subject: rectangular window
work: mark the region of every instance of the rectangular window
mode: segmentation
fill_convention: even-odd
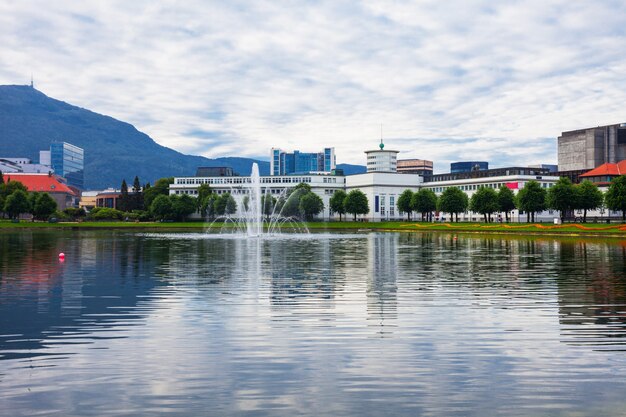
[[[380,201],[379,196],[375,196],[374,205],[374,210],[377,214],[379,211]]]

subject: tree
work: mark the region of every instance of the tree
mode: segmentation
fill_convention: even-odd
[[[303,213],[307,221],[312,220],[313,216],[317,215],[324,209],[324,205],[322,199],[316,194],[312,192],[308,192],[300,198],[299,209]]]
[[[546,191],[537,181],[531,180],[519,191],[517,197],[518,207],[519,209],[528,213],[527,221],[535,222],[535,213],[542,211],[546,208]]]
[[[593,210],[602,206],[603,202],[603,195],[596,185],[585,178],[579,185],[575,186],[577,196],[575,209],[583,209],[583,222],[586,222],[587,210]]]
[[[429,214],[436,210],[437,204],[437,197],[435,193],[430,189],[422,188],[416,193],[414,193],[411,202],[412,210],[422,214],[422,222],[424,219],[424,214],[427,213]]]
[[[206,197],[212,193],[212,191],[209,185],[209,184],[204,183],[206,184],[202,184],[198,187],[197,202],[198,208],[200,209]]]
[[[150,206],[150,211],[156,219],[160,219],[161,220],[171,218],[173,213],[172,208],[172,202],[168,196],[163,194],[157,196],[152,202]]]
[[[135,176],[133,184],[133,194],[131,200],[131,210],[144,210],[144,205],[142,189],[138,176]]]
[[[246,213],[249,209],[250,199],[249,195],[246,194],[243,198],[242,203],[244,211],[246,211]]]
[[[4,184],[4,180],[2,171],[0,169],[0,184]]]
[[[162,178],[156,181],[156,183],[152,186],[145,187],[143,194],[144,202],[144,207],[151,207],[153,201],[158,195],[162,195],[169,196],[169,185],[174,183],[174,177],[169,177],[167,178]]]
[[[482,186],[471,196],[469,208],[473,211],[482,214],[486,223],[490,222],[491,214],[499,210],[498,197],[498,193],[493,188]]]
[[[237,205],[235,200],[233,196],[229,193],[227,193],[226,202],[225,210],[225,214],[230,215],[235,214],[237,210]]]
[[[411,221],[411,213],[413,210],[412,203],[412,199],[414,194],[411,190],[407,189],[401,193],[397,200],[397,206],[400,213],[407,213],[407,221]]]
[[[18,189],[7,197],[4,206],[4,211],[8,214],[10,218],[15,219],[19,218],[20,214],[29,212],[30,206],[28,201],[28,197],[25,191]]]
[[[215,215],[215,203],[217,199],[217,195],[213,193],[206,196],[203,201],[200,211],[201,211],[201,216],[204,217],[213,218]]]
[[[261,196],[261,209],[263,214],[269,218],[273,213],[276,205],[277,200],[270,194],[265,194]]]
[[[333,194],[329,201],[330,208],[333,213],[338,213],[340,217],[340,221],[342,220],[342,216],[345,212],[344,202],[347,195],[344,190],[336,190]]]
[[[287,197],[283,204],[280,212],[283,216],[287,217],[291,217],[302,218],[303,214],[300,209],[300,201],[301,197],[310,191],[310,187],[306,184],[302,183],[297,186],[293,189],[288,192]]]
[[[505,219],[508,224],[509,221],[509,212],[516,208],[515,200],[515,196],[512,190],[505,186],[501,186],[498,192],[497,198],[498,202],[499,210],[505,213]]]
[[[458,214],[465,211],[468,207],[469,202],[467,195],[460,188],[456,187],[447,187],[443,192],[439,199],[439,210],[450,214],[452,220],[455,213],[456,215],[456,220],[458,223]]]
[[[214,202],[214,214],[217,216],[224,216],[226,212],[227,199],[229,194],[225,193],[217,197]]]
[[[194,198],[186,194],[180,195],[173,195],[169,196],[171,203],[172,214],[176,219],[184,222],[187,216],[193,213],[197,210],[197,206],[196,202]]]
[[[621,175],[621,176],[613,178],[605,195],[605,200],[607,208],[611,210],[618,211],[622,211],[622,222],[626,222],[626,175]]]
[[[47,193],[37,193],[39,194],[33,206],[32,212],[34,217],[38,219],[45,220],[57,210],[57,202]]]
[[[365,214],[369,213],[369,203],[367,197],[364,193],[357,189],[356,189],[349,192],[345,198],[344,203],[345,211],[354,215],[354,221],[357,221],[357,214]]]
[[[573,209],[576,205],[577,193],[570,179],[566,177],[561,177],[547,192],[546,204],[549,208],[560,211],[561,223],[565,220],[566,211]]]
[[[124,178],[121,184],[120,191],[121,189],[120,195],[117,202],[117,209],[121,211],[130,211],[131,207],[131,202],[129,196],[128,187],[126,182]]]

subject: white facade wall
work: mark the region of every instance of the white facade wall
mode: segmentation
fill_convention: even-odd
[[[378,172],[397,173],[397,155],[400,151],[388,150],[372,150],[368,151],[365,151],[367,160],[367,172]]]
[[[260,176],[261,190],[263,194],[268,193],[277,198],[291,188],[295,187],[302,182],[311,186],[311,190],[321,198],[324,204],[324,211],[317,217],[328,221],[331,217],[329,201],[336,190],[344,190],[346,177],[330,175],[291,175],[287,176]],[[176,177],[170,186],[169,191],[170,195],[177,194],[187,194],[195,197],[198,193],[198,187],[202,184],[208,184],[214,193],[220,194],[229,193],[236,199],[238,207],[242,206],[244,196],[248,194],[248,188],[251,181],[250,177]]]
[[[423,177],[419,175],[409,174],[368,172],[369,173],[347,176],[346,179],[346,193],[358,188],[367,196],[369,205],[369,213],[361,217],[369,221],[400,220],[403,216],[398,212],[397,205],[398,198],[407,188],[414,192],[418,191],[423,182]]]

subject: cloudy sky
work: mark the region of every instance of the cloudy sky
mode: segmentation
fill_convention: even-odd
[[[513,164],[556,163],[556,138],[561,131],[626,121],[626,54],[626,2],[620,1],[529,0],[525,1],[369,1],[365,2],[323,1],[59,1],[0,0],[0,84],[28,84],[32,72],[37,88],[49,96],[132,123],[161,144],[186,153],[210,157],[233,156],[268,157],[271,146],[310,151],[334,145],[339,162],[365,164],[364,150],[377,146],[382,131],[387,147],[401,151],[401,156],[434,159],[436,172],[445,172],[453,160],[488,160],[493,167]]]

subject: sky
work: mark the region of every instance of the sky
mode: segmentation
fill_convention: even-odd
[[[433,159],[436,172],[447,172],[451,161],[486,160],[493,167],[557,162],[556,138],[563,131],[626,121],[626,53],[626,1],[527,0],[523,1],[299,1],[77,1],[0,0],[0,84],[29,84],[32,73],[36,88],[51,97],[129,122],[161,144],[185,153],[210,157],[237,156],[269,158],[270,147],[315,152],[334,145],[338,162],[365,165],[365,150],[376,148],[382,135],[387,149],[400,150],[399,158]]]

